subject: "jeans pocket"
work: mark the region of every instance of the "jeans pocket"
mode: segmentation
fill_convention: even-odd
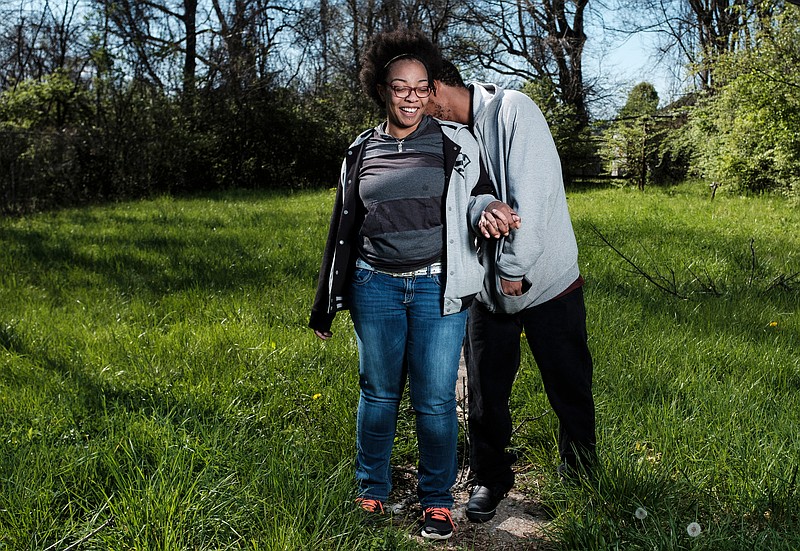
[[[352,284],[355,285],[364,285],[370,281],[373,276],[375,272],[373,270],[369,270],[361,268],[356,268],[353,275]]]
[[[441,288],[442,286],[442,282],[441,280],[442,278],[440,274],[433,274],[429,276],[435,284],[439,287]]]

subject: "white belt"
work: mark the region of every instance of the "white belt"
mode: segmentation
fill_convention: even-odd
[[[398,272],[390,272],[378,269],[372,266],[360,258],[356,259],[356,267],[395,277],[407,277],[433,275],[441,274],[442,270],[442,266],[441,262],[436,262],[428,266],[414,271]]]

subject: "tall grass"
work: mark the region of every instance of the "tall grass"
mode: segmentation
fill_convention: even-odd
[[[558,513],[552,529],[555,537],[567,549],[800,549],[800,521],[797,470],[800,463],[800,439],[796,436],[800,412],[800,212],[781,199],[724,197],[710,201],[701,188],[685,186],[666,192],[612,189],[569,195],[581,248],[591,344],[595,362],[595,383],[602,462],[597,484],[569,489],[553,485],[550,506]],[[553,468],[552,439],[555,419],[527,427],[529,459],[547,472]],[[515,400],[520,411],[540,412],[543,402],[535,369],[524,370]],[[693,538],[685,528],[696,521],[703,531]],[[641,521],[633,516],[640,506],[649,514]]]
[[[0,458],[0,549],[60,549],[112,521],[83,544],[81,549],[351,549],[396,538],[388,529],[365,531],[352,511],[353,414],[357,397],[356,353],[342,319],[337,340],[322,345],[305,325],[330,203],[328,193],[291,196],[228,195],[223,197],[183,200],[164,199],[2,221],[0,228],[0,403],[4,441]]]
[[[353,509],[354,418],[357,399],[356,349],[347,315],[337,317],[332,341],[320,342],[305,328],[333,194],[327,191],[286,195],[247,193],[118,204],[0,221],[0,494],[0,549],[61,549],[78,542],[81,549],[412,549],[404,527],[366,523]],[[800,455],[797,427],[800,420],[800,321],[797,314],[800,262],[800,216],[790,203],[774,198],[705,197],[697,187],[684,186],[671,191],[608,189],[569,193],[581,253],[593,354],[602,464],[596,484],[562,485],[555,475],[555,420],[551,414],[525,423],[548,409],[534,363],[527,352],[512,401],[521,428],[513,443],[544,481],[542,498],[555,516],[549,528],[554,545],[569,549],[792,549],[800,547],[796,476]],[[398,460],[413,460],[412,424],[404,421],[398,443]],[[685,527],[695,520],[703,529],[691,538]],[[648,511],[644,520],[633,516],[637,507]]]

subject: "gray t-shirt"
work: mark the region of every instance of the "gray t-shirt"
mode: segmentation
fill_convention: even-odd
[[[443,143],[441,130],[433,120],[426,116],[418,128],[404,139],[399,140],[385,133],[381,124],[367,142],[359,179],[359,194],[367,212],[359,236],[359,255],[373,267],[392,272],[401,272],[421,268],[441,259],[444,240],[442,203],[445,190]]]

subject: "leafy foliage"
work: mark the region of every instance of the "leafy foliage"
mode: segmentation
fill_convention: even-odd
[[[58,70],[42,79],[22,81],[0,95],[0,121],[5,121],[6,129],[61,128],[65,125],[80,122],[88,111],[89,98],[88,91],[78,83],[74,81],[66,71]]]
[[[788,8],[777,20],[775,26],[766,29],[759,35],[759,48],[729,55],[721,61],[717,73],[719,79],[718,92],[704,98],[693,112],[683,142],[694,144],[693,171],[699,175],[739,191],[763,192],[776,190],[791,195],[797,195],[800,182],[800,14],[797,9]]]
[[[0,211],[17,212],[94,202],[214,189],[279,187],[288,188],[316,185],[333,186],[348,141],[370,121],[368,109],[356,103],[343,109],[342,96],[334,88],[317,95],[305,95],[267,83],[254,83],[236,94],[224,89],[207,90],[197,95],[189,109],[180,97],[169,96],[156,87],[140,81],[124,82],[110,79],[95,87],[104,91],[91,102],[87,83],[75,82],[60,73],[40,82],[27,82],[0,95],[0,131],[5,136],[0,149]]]
[[[612,176],[624,178],[642,189],[647,185],[657,185],[674,184],[686,177],[689,155],[675,140],[678,131],[685,122],[685,113],[683,105],[675,104],[659,109],[659,98],[654,86],[646,81],[636,85],[630,92],[626,103],[619,111],[616,118],[603,129],[603,144],[602,155]]]
[[[214,3],[216,17],[197,27],[206,6],[188,2],[181,17],[164,2],[97,3],[80,19],[73,2],[45,4],[38,18],[35,11],[3,12],[0,57],[6,61],[0,75],[0,213],[12,213],[145,196],[234,188],[332,186],[347,143],[359,132],[375,123],[376,114],[355,86],[359,52],[372,33],[404,23],[430,34],[450,57],[475,66],[482,60],[502,73],[530,79],[522,89],[543,109],[561,156],[566,182],[603,173],[596,130],[587,124],[584,99],[596,91],[584,85],[577,67],[554,71],[550,63],[560,48],[584,43],[580,31],[573,45],[535,41],[517,51],[513,38],[530,37],[528,29],[509,30],[506,19],[491,20],[506,7],[519,11],[515,3],[499,2],[486,12],[482,3],[404,2],[376,3],[376,10],[363,10],[358,3],[309,3],[299,10],[293,2]],[[605,165],[641,186],[674,182],[686,177],[690,158],[692,174],[740,191],[778,191],[797,197],[800,160],[800,17],[797,6],[761,4],[740,21],[746,28],[713,18],[700,25],[724,40],[712,44],[701,71],[708,93],[686,117],[663,117],[654,88],[645,82],[635,86],[614,124],[603,132]],[[497,22],[507,36],[493,38]],[[504,65],[516,59],[529,69]],[[512,55],[486,59],[504,51]]]
[[[659,98],[654,86],[646,81],[636,85],[630,92],[626,103],[619,111],[616,118],[605,132],[605,143],[603,155],[607,162],[612,176],[619,176],[629,178],[643,188],[657,159],[658,143],[653,137],[652,133],[654,129],[653,118],[658,106]]]
[[[647,115],[654,115],[657,110],[659,102],[659,96],[654,86],[648,82],[641,82],[633,87],[628,96],[626,103],[620,110],[618,114],[618,118],[637,117]]]

